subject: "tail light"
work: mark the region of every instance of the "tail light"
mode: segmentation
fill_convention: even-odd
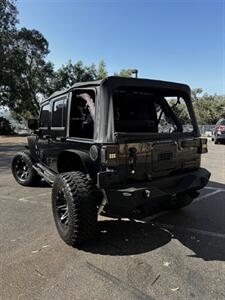
[[[198,148],[198,153],[203,154],[203,153],[207,153],[208,152],[207,143],[207,138],[200,138],[200,146]]]
[[[103,165],[110,166],[116,166],[118,161],[118,146],[116,145],[106,145],[102,147],[101,152],[101,162]]]

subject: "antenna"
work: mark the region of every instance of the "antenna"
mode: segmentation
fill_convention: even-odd
[[[139,77],[138,76],[138,70],[137,69],[133,69],[131,70],[132,74],[135,74],[135,78]]]

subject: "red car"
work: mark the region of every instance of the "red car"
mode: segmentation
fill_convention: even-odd
[[[222,118],[216,123],[215,128],[213,134],[212,140],[213,140],[215,144],[217,144],[221,142],[225,142],[225,119]]]

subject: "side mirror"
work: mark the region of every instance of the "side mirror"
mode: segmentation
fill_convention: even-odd
[[[32,130],[37,130],[38,128],[38,120],[36,119],[29,119],[28,122],[28,128]]]

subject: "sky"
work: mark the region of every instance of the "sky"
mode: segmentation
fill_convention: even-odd
[[[73,0],[17,0],[17,6],[19,11],[20,27],[39,30],[49,42],[50,55],[46,58],[53,62],[56,69],[70,59],[74,62],[81,60],[88,65],[93,63],[98,64],[99,60],[104,59],[109,76],[123,68],[137,68],[139,77],[187,83],[193,88],[201,87],[206,92],[212,94],[225,94],[225,0],[91,0],[85,0],[79,1]]]

